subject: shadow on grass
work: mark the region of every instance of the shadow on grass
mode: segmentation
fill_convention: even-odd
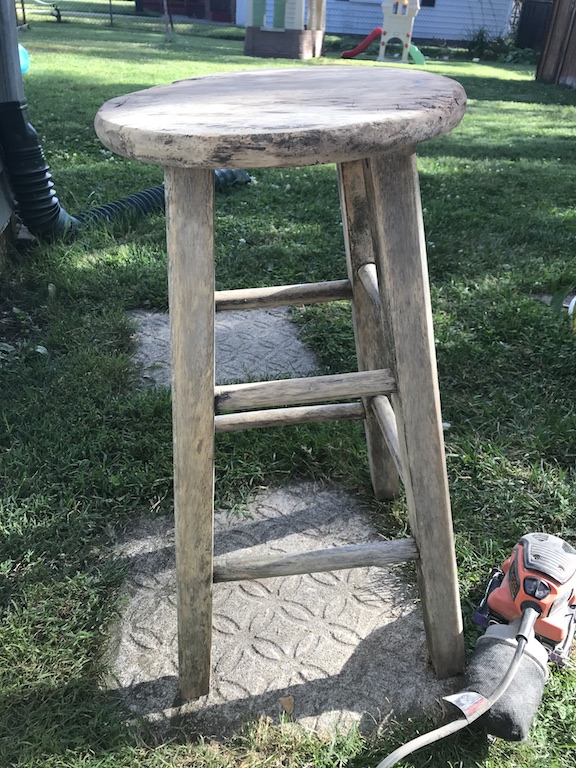
[[[124,747],[134,746],[133,737],[125,726],[125,712],[117,697],[98,688],[92,683],[80,679],[52,684],[39,680],[27,687],[18,690],[4,688],[0,693],[0,710],[2,714],[2,733],[0,737],[0,761],[3,766],[28,765],[44,765],[43,761],[58,755],[70,759],[75,752],[82,761],[82,755],[104,756]]]
[[[480,69],[477,77],[459,73],[457,64],[449,76],[461,83],[465,90],[469,99],[481,102],[502,101],[539,105],[575,106],[576,102],[576,93],[570,89],[533,80],[506,79],[497,77],[483,76]],[[501,65],[501,69],[504,73],[507,71],[505,65]]]
[[[156,763],[153,753],[133,752],[136,745],[153,748],[161,744],[190,745],[190,765],[194,764],[193,744],[199,732],[194,716],[175,713],[172,722],[160,733],[158,728],[142,722],[127,728],[125,708],[116,693],[109,693],[80,680],[52,685],[40,682],[19,693],[8,690],[0,691],[0,708],[9,715],[5,719],[7,728],[0,736],[0,760],[3,765],[102,765],[163,765],[162,752]],[[298,718],[309,710],[314,713],[328,710],[328,706],[349,707],[349,700],[343,687],[361,688],[369,670],[361,659],[353,659],[337,677],[293,686],[206,710],[213,723],[219,723],[223,716],[230,725],[230,717],[238,716],[231,729],[206,728],[219,741],[233,733],[239,735],[241,744],[245,724],[258,719],[258,712],[272,712],[272,723],[287,722],[278,702],[279,696],[294,696]],[[433,717],[426,718],[421,715],[399,727],[395,725],[393,734],[386,725],[377,743],[346,763],[353,768],[374,767],[384,756],[419,733],[428,732],[440,723],[437,707]],[[462,768],[473,768],[488,755],[488,744],[481,730],[466,730],[442,743],[442,759],[457,759]],[[157,696],[157,687],[176,687],[176,678],[164,678],[135,688],[128,693],[141,699]],[[374,633],[368,640],[363,652],[373,654],[372,663],[379,658],[388,639],[385,633]],[[429,765],[431,749],[425,749],[411,758],[415,766]],[[374,732],[375,721],[364,714],[360,728],[364,732]],[[378,701],[386,711],[385,690]],[[279,743],[279,761],[284,751]],[[438,746],[431,751],[438,757]],[[317,749],[323,749],[319,738]],[[164,758],[170,761],[171,755],[167,753]]]

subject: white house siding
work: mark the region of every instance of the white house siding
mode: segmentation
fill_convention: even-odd
[[[423,7],[415,18],[413,36],[417,39],[464,40],[470,38],[479,28],[484,28],[492,35],[497,36],[506,34],[514,0],[436,0],[435,7]],[[326,0],[326,32],[333,33],[366,35],[374,28],[382,25],[383,19],[380,0]],[[246,0],[237,0],[236,24],[246,26]],[[271,24],[271,8],[274,0],[268,0],[268,14]]]
[[[464,40],[468,39],[481,28],[486,29],[490,35],[497,36],[505,35],[508,31],[513,5],[513,0],[437,0],[434,8],[425,7],[421,9],[415,20],[413,35],[416,38],[440,38],[450,40]]]

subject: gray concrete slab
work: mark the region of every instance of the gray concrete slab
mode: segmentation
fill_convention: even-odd
[[[457,681],[437,681],[429,667],[418,595],[408,568],[367,568],[214,586],[213,680],[210,695],[193,702],[178,702],[173,518],[139,520],[118,545],[118,553],[130,563],[124,606],[114,641],[110,686],[118,691],[134,715],[143,716],[164,731],[176,724],[190,733],[219,736],[235,732],[243,722],[263,714],[275,718],[283,713],[306,727],[327,731],[356,725],[369,732],[386,716],[430,708],[438,697],[457,688]],[[217,555],[247,550],[252,554],[306,550],[378,540],[369,508],[340,485],[293,481],[288,487],[265,490],[255,497],[242,518],[215,513],[215,550]],[[305,374],[315,371],[315,358],[303,347],[285,311],[272,310],[255,319],[253,311],[225,315],[217,337],[218,379]],[[169,340],[167,315],[132,313],[138,323],[138,363],[150,382],[169,381]],[[238,356],[247,347],[251,350],[247,358]]]
[[[133,713],[150,719],[165,729],[175,720],[188,731],[212,735],[226,735],[247,720],[264,714],[275,718],[288,708],[293,718],[308,728],[331,730],[356,725],[368,731],[389,714],[430,708],[438,696],[453,688],[454,681],[437,681],[428,663],[422,620],[414,587],[410,585],[402,568],[368,568],[214,585],[213,664],[212,690],[209,695],[192,703],[178,704],[173,518],[142,521],[120,542],[120,553],[131,564],[125,607],[119,625],[112,684],[121,693]],[[215,514],[215,555],[244,551],[255,554],[301,551],[378,540],[366,506],[335,484],[295,483],[285,488],[265,491],[251,503],[244,518]]]
[[[216,365],[215,377],[218,385],[238,380],[275,378],[285,376],[299,377],[311,374],[317,369],[316,358],[299,339],[295,326],[289,320],[289,311],[286,307],[260,310],[223,312],[216,315],[215,329]],[[170,386],[170,331],[168,314],[137,310],[129,313],[138,325],[135,334],[136,347],[135,362],[141,366],[143,384],[155,386]]]

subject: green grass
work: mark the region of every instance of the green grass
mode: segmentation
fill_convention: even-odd
[[[132,328],[124,311],[136,307],[167,308],[164,217],[157,215],[86,231],[73,243],[40,244],[19,253],[0,277],[0,342],[0,465],[0,765],[28,768],[211,768],[280,766],[365,768],[432,723],[424,720],[388,725],[376,741],[352,733],[327,740],[283,723],[257,723],[232,742],[156,743],[152,734],[127,727],[120,704],[99,688],[106,669],[102,648],[114,616],[124,571],[107,556],[121,530],[142,516],[172,511],[170,399],[164,391],[139,391],[130,361]],[[427,69],[454,77],[465,85],[471,104],[462,125],[449,136],[421,146],[419,157],[444,419],[452,424],[445,438],[468,648],[477,636],[470,619],[490,568],[504,558],[521,533],[542,528],[576,542],[576,417],[575,398],[576,340],[566,319],[532,298],[535,292],[552,292],[560,277],[576,277],[574,191],[576,93],[535,82],[527,67],[446,62],[429,64]],[[160,170],[114,157],[101,146],[91,126],[102,101],[125,92],[197,74],[231,69],[298,64],[243,57],[241,40],[199,36],[199,27],[181,27],[169,46],[160,26],[108,28],[99,21],[77,18],[62,24],[39,22],[21,38],[33,61],[25,82],[31,118],[40,135],[61,201],[72,215],[159,182]],[[339,278],[346,274],[334,167],[254,172],[258,183],[217,196],[217,281],[220,288]],[[220,436],[217,451],[218,504],[239,507],[255,488],[297,476],[334,478],[370,499],[362,429],[346,423]],[[567,768],[574,765],[574,672],[554,672],[528,744],[487,743],[467,731],[406,761],[405,765]],[[348,306],[338,303],[295,312],[295,318],[328,373],[353,369],[354,355]],[[401,536],[407,523],[402,499],[390,506],[373,505],[378,524],[391,536]]]

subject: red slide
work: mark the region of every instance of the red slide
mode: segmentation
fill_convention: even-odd
[[[382,34],[382,28],[376,26],[370,33],[360,44],[353,49],[346,51],[342,52],[341,58],[352,58],[356,56],[362,52],[371,44],[374,39]]]

